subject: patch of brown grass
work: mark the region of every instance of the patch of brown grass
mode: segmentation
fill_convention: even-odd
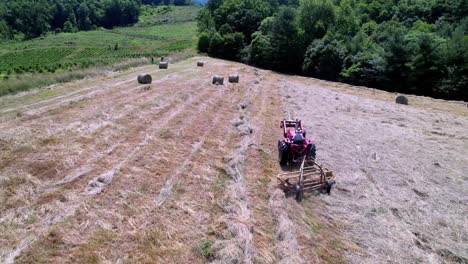
[[[41,140],[41,144],[44,145],[57,144],[61,142],[61,139],[58,137],[54,135],[50,136]]]
[[[60,189],[55,191],[41,195],[38,199],[37,203],[41,205],[43,204],[47,204],[55,202],[55,201],[66,202],[67,200],[66,196],[63,194],[63,190]]]
[[[337,240],[333,239],[332,239],[326,243],[318,248],[317,253],[319,257],[322,261],[323,263],[338,264],[344,264],[347,262],[344,260],[343,253],[343,246],[341,242]]]
[[[174,137],[174,132],[169,129],[165,129],[167,128],[163,129],[162,129],[159,134],[160,138],[166,140],[170,139]]]
[[[15,174],[1,178],[0,179],[0,209],[5,210],[13,208],[16,208],[25,204],[30,200],[37,188],[41,184],[39,180],[32,176],[28,174]]]
[[[144,254],[142,255],[137,262],[142,263],[163,263],[162,259],[174,259],[182,253],[180,251],[182,248],[174,243],[164,243],[164,241],[172,240],[173,241],[177,241],[177,238],[171,236],[165,229],[162,225],[151,225],[141,232],[137,234],[136,239],[137,247],[140,254]],[[186,250],[191,250],[188,246]]]
[[[29,173],[35,177],[36,177],[40,179],[46,178],[44,179],[52,179],[57,174],[57,170],[56,169],[58,165],[56,160],[38,160],[36,161],[32,161],[32,162],[28,164]]]
[[[333,221],[322,218],[322,207],[318,202],[316,197],[309,197],[300,204],[298,204],[288,212],[294,218],[294,222],[298,224],[298,233],[300,241],[309,248],[308,254],[313,254],[313,257],[319,259],[321,263],[339,264],[346,263],[345,258],[346,250],[350,250],[354,247],[348,241],[344,240],[340,233],[344,228]]]
[[[15,263],[51,263],[55,257],[60,257],[63,250],[66,246],[66,244],[63,239],[63,234],[58,228],[52,227],[46,235],[32,244],[27,251],[15,260]]]
[[[96,263],[101,263],[101,260],[99,256],[104,251],[111,248],[117,243],[118,239],[116,234],[111,230],[104,229],[102,228],[98,228],[87,242],[80,245],[77,250],[73,253],[72,258],[73,263],[91,264]]]

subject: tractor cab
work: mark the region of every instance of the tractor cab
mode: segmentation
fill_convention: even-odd
[[[283,128],[283,133],[284,139],[278,142],[280,164],[283,165],[296,163],[301,161],[304,156],[308,159],[315,159],[315,146],[310,139],[306,139],[306,133],[302,125],[302,121],[297,119],[295,120],[285,120],[281,121],[280,128]]]
[[[290,139],[288,140],[293,141],[294,137],[301,137],[297,134],[301,134],[304,139],[306,137],[306,133],[302,126],[302,121],[298,120],[290,121],[292,120],[283,120],[281,123],[280,128],[283,128],[284,133],[284,137]]]

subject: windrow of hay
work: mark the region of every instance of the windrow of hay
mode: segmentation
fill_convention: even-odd
[[[276,226],[276,233],[275,254],[280,259],[280,263],[304,263],[299,254],[299,247],[296,236],[296,230],[295,226],[289,217],[285,202],[285,195],[283,191],[279,189],[273,184],[269,189],[269,209]]]
[[[248,197],[243,175],[243,169],[249,147],[252,143],[252,129],[248,120],[247,104],[245,108],[239,107],[240,118],[232,121],[232,123],[237,129],[241,137],[241,141],[233,153],[225,158],[227,165],[226,172],[230,179],[227,184],[222,206],[226,213],[220,220],[227,228],[223,234],[223,239],[215,242],[212,248],[214,252],[215,259],[214,263],[253,263],[254,255],[253,230],[252,217],[249,206]]]

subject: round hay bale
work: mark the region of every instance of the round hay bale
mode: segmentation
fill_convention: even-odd
[[[202,61],[198,61],[197,64],[198,67],[203,67],[204,66],[204,62]]]
[[[143,74],[145,75],[138,75],[137,79],[140,84],[150,84],[152,83],[152,79],[151,75],[147,74]]]
[[[168,62],[164,62],[162,60],[159,64],[159,69],[167,69],[168,67]]]
[[[233,74],[234,75],[229,75],[229,78],[228,79],[230,83],[238,83],[239,81],[239,75]]]
[[[216,75],[214,76],[213,77],[212,84],[223,85],[224,81],[224,77],[222,76]]]
[[[397,104],[401,104],[408,105],[408,101],[407,97],[406,97],[402,95],[396,97],[396,102]]]

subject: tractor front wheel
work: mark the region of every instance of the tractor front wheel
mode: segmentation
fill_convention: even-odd
[[[285,142],[280,140],[279,142],[278,140],[278,146],[279,158],[279,162],[281,166],[283,166],[287,165],[288,159],[288,150],[289,152],[288,146]]]

